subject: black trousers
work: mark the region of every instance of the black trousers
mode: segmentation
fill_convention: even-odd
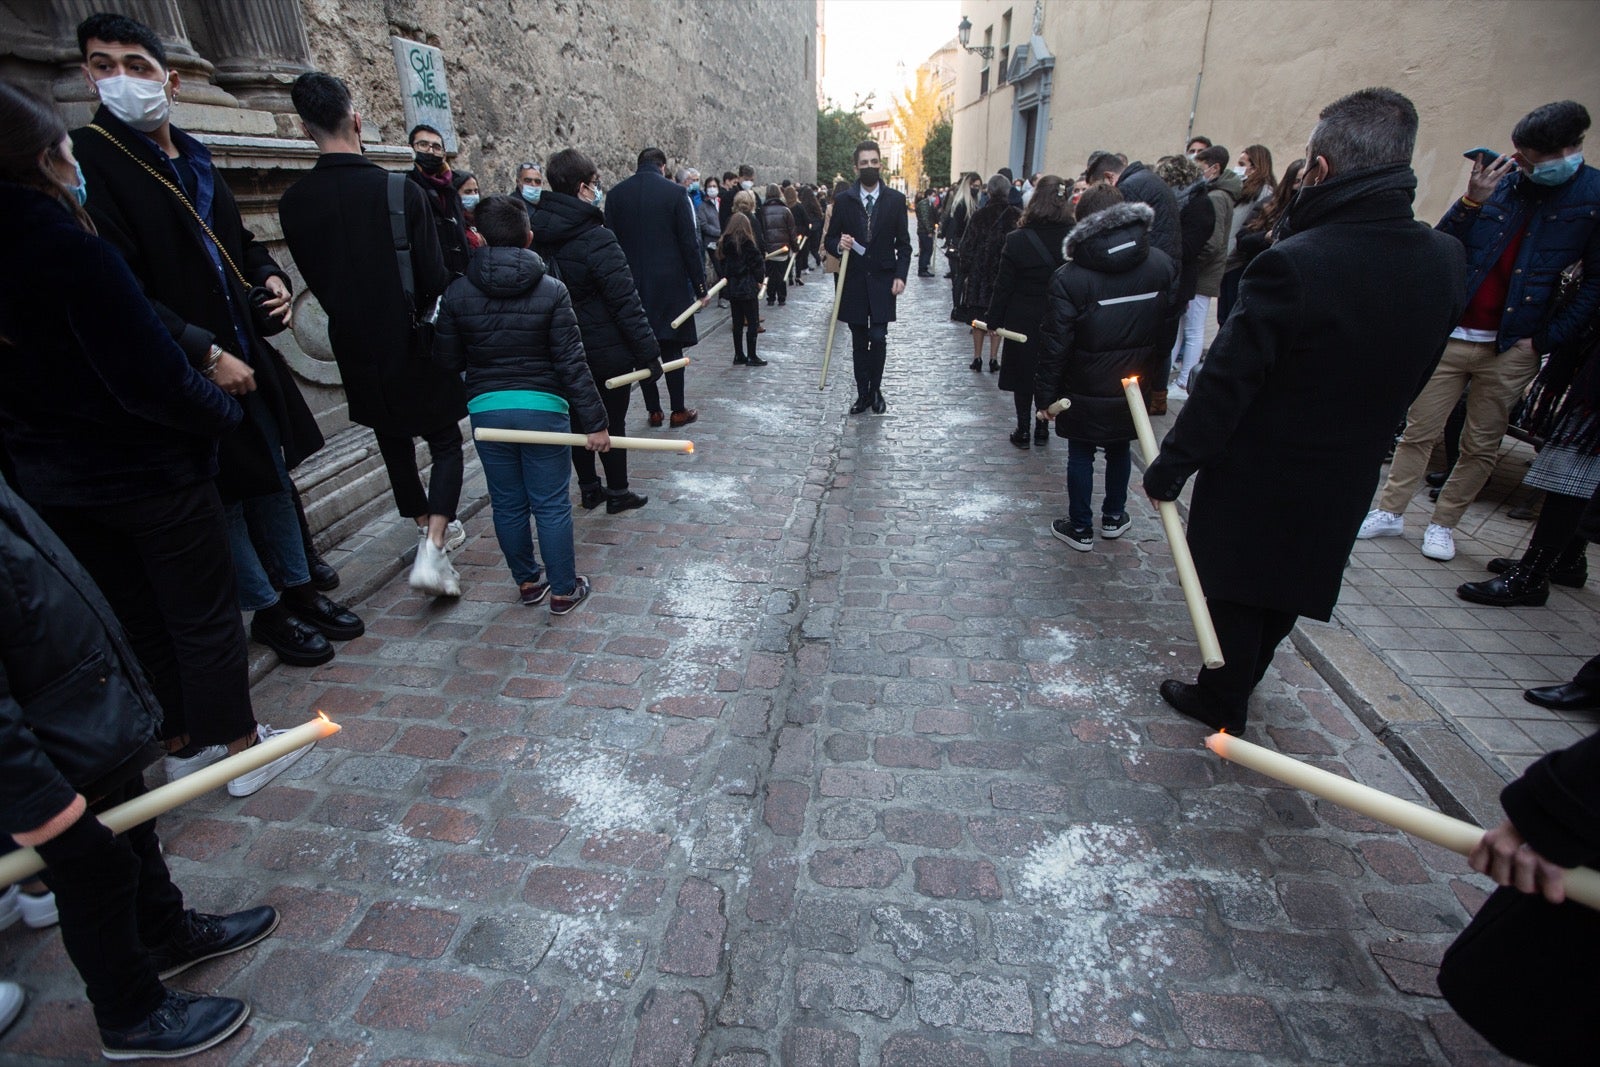
[[[442,515],[451,520],[455,520],[464,478],[463,442],[458,424],[454,422],[420,435],[429,447],[431,470],[428,488],[424,491],[416,461],[414,436],[374,432],[376,441],[386,467],[396,505],[401,516],[414,519],[424,515]]]
[[[781,304],[786,302],[787,294],[787,285],[785,278],[789,263],[785,261],[770,261],[766,263],[767,292],[766,299],[769,306],[776,302]]]
[[[223,744],[251,735],[256,726],[249,695],[246,636],[238,606],[234,571],[224,510],[213,481],[205,481],[152,498],[88,508],[44,508],[41,514],[93,578],[123,626],[164,710],[163,739],[187,735],[195,745]]]
[[[668,371],[664,376],[673,413],[685,411],[684,370]],[[641,390],[648,412],[657,413],[662,410],[659,389],[656,382],[641,382]],[[675,341],[659,340],[660,357],[663,363],[670,362],[682,357],[683,346]]]
[[[733,338],[735,357],[740,359],[757,356],[757,338],[759,330],[759,301],[754,297],[748,298],[730,299],[731,317],[731,330]]]
[[[608,416],[608,433],[617,436],[624,436],[626,414],[630,403],[632,388],[606,389],[602,380],[596,383]],[[609,490],[620,492],[628,489],[627,450],[618,448],[598,455]],[[600,480],[596,473],[595,454],[584,447],[572,447],[574,470],[581,488],[593,488],[599,486]],[[574,422],[571,430],[575,433],[586,433],[585,429]]]
[[[931,273],[931,262],[934,246],[934,241],[931,234],[918,234],[918,276]]]
[[[867,324],[849,324],[852,337],[852,354],[855,377],[859,399],[870,399],[881,390],[881,381],[886,359],[887,322],[874,322]]]
[[[165,994],[148,950],[161,945],[172,935],[184,912],[183,896],[172,881],[159,847],[153,819],[114,837],[101,827],[90,834],[75,826],[58,840],[41,846],[40,851],[49,865],[41,876],[56,897],[63,947],[82,978],[99,1026],[120,1029],[134,1025],[159,1007]],[[101,812],[147,792],[139,776],[91,805],[90,812]]]
[[[1270,665],[1276,648],[1293,628],[1298,616],[1291,613],[1211,598],[1208,602],[1225,662],[1223,668],[1202,669],[1197,680],[1202,696],[1209,710],[1223,716],[1244,718],[1251,693]]]
[[[1142,391],[1147,398],[1151,392],[1165,392],[1168,388],[1172,362],[1172,350],[1182,326],[1182,308],[1178,315],[1164,322],[1146,365],[1142,379]]]

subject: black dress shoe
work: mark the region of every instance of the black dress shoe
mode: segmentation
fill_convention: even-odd
[[[291,612],[302,621],[315,629],[330,640],[347,641],[362,636],[364,632],[364,623],[354,612],[307,585],[284,590],[283,597]]]
[[[1215,730],[1225,731],[1234,735],[1242,734],[1246,725],[1246,717],[1242,714],[1231,716],[1217,714],[1207,707],[1198,685],[1167,679],[1159,685],[1159,693],[1167,703],[1181,714],[1197,721]]]
[[[1517,564],[1498,577],[1486,581],[1465,583],[1458,587],[1458,597],[1469,602],[1492,606],[1543,606],[1549,598],[1549,582],[1545,576],[1534,572],[1523,564]]]
[[[246,1002],[232,998],[200,995],[168,989],[164,1000],[149,1016],[132,1026],[120,1029],[100,1028],[103,1056],[110,1060],[133,1060],[149,1058],[174,1059],[198,1053],[223,1042],[239,1030],[250,1014]]]
[[[334,650],[328,639],[315,629],[295,616],[281,600],[277,605],[256,612],[251,625],[251,638],[272,649],[283,663],[294,666],[312,667],[326,663],[334,658]]]
[[[870,398],[858,397],[849,409],[849,415],[858,415],[865,412],[872,406],[872,402]]]
[[[886,413],[887,409],[887,405],[881,392],[875,392],[871,402],[871,410],[876,415],[882,415]]]
[[[340,583],[340,577],[336,569],[326,562],[320,555],[313,552],[307,555],[308,569],[312,586],[319,591],[327,592],[337,588]]]
[[[175,932],[164,944],[150,949],[151,961],[164,981],[206,960],[230,954],[255,944],[270,935],[277,927],[280,921],[278,913],[271,906],[259,906],[254,908],[227,915],[208,915],[189,910],[185,912]]]
[[[1524,692],[1524,699],[1536,705],[1560,711],[1583,711],[1600,710],[1600,690],[1572,682],[1529,689]]]
[[[1437,489],[1443,487],[1450,475],[1450,471],[1442,471],[1440,472],[1431,472],[1426,474],[1424,480],[1428,487]]]
[[[642,507],[649,501],[647,497],[628,490],[621,490],[609,494],[606,503],[607,514],[614,514]]]
[[[592,486],[581,486],[581,506],[586,510],[591,510],[606,501],[607,497],[604,487],[598,483]]]
[[[1000,363],[998,360],[991,358],[989,362],[989,371],[993,373],[1000,371]]]
[[[746,365],[748,361],[745,356],[738,356],[736,355],[733,360],[733,365]]]
[[[1583,588],[1586,584],[1588,575],[1586,560],[1580,556],[1577,565],[1563,569],[1559,564],[1550,571],[1548,578],[1551,583],[1571,588]],[[1519,561],[1503,557],[1497,557],[1489,561],[1487,568],[1492,574],[1504,574]]]
[[[981,372],[983,368],[983,363],[981,357],[973,359],[968,368],[973,371]]]
[[[753,356],[748,359],[748,365],[752,367],[762,367],[770,365],[768,361]]]
[[[1031,436],[1029,431],[1024,428],[1019,428],[1013,432],[1008,436],[1008,440],[1016,447],[1020,449],[1027,450],[1030,446]]]
[[[1033,429],[1033,441],[1036,446],[1047,446],[1050,436],[1050,424],[1043,422],[1036,422]]]

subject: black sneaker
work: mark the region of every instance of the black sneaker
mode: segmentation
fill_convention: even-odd
[[[123,1029],[100,1028],[103,1057],[110,1060],[175,1059],[198,1053],[225,1041],[240,1029],[251,1012],[246,1002],[232,998],[200,995],[168,989],[165,1000],[146,1018],[133,1026]]]
[[[1101,525],[1102,536],[1108,539],[1114,539],[1120,537],[1128,528],[1131,522],[1130,517],[1125,513],[1115,516],[1102,516]]]
[[[1094,534],[1092,526],[1077,526],[1065,519],[1057,519],[1052,522],[1051,531],[1054,536],[1076,550],[1086,552],[1092,550],[1094,542]]]
[[[224,916],[201,914],[191,909],[185,912],[178,929],[165,944],[150,949],[150,956],[160,978],[164,981],[203,961],[229,954],[255,944],[270,935],[277,927],[280,921],[278,913],[271,906],[261,906]]]

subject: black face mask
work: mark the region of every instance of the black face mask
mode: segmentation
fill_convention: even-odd
[[[425,174],[436,175],[442,171],[445,161],[443,157],[426,153],[418,152],[414,156],[417,165]]]
[[[863,168],[858,171],[859,180],[862,184],[868,186],[874,186],[879,183],[881,171],[880,168]]]

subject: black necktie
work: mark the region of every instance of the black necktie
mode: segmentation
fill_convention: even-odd
[[[876,198],[876,194],[867,194],[864,201],[865,212],[867,221],[867,242],[871,240],[874,211]]]

